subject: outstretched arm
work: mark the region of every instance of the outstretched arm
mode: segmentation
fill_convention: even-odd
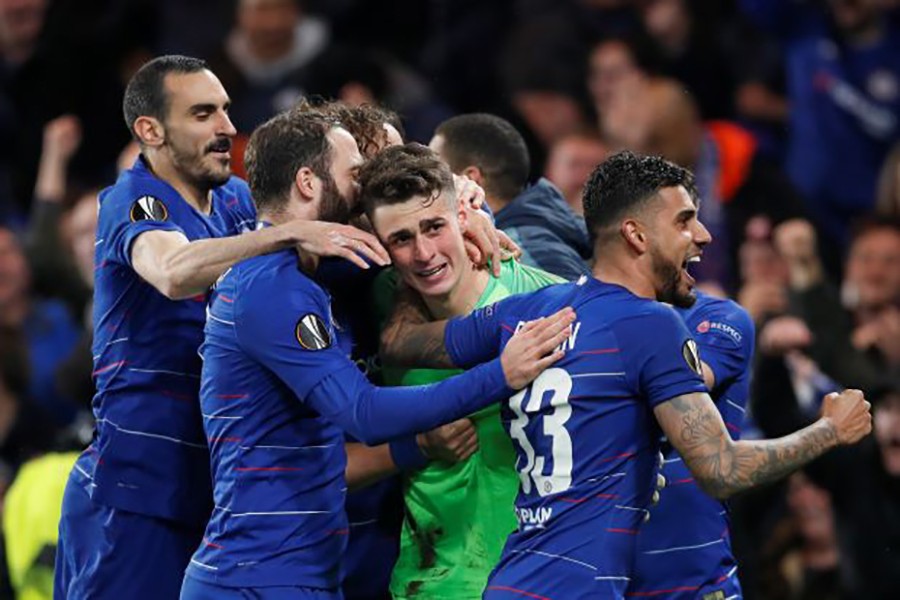
[[[790,435],[772,440],[734,442],[728,434],[720,414],[707,393],[695,393],[679,396],[655,407],[656,418],[669,440],[683,458],[702,488],[713,497],[724,498],[754,486],[774,481],[792,472],[838,445],[855,443],[871,431],[870,406],[859,390],[846,390],[840,394],[830,394],[825,398],[822,418],[813,424]]]
[[[351,226],[315,221],[294,221],[278,226],[230,237],[189,241],[180,231],[147,231],[137,237],[131,247],[131,264],[142,278],[170,299],[183,299],[206,291],[222,273],[241,260],[293,246],[313,255],[342,257],[364,268],[369,268],[361,255],[382,266],[389,262],[386,252],[374,236]]]

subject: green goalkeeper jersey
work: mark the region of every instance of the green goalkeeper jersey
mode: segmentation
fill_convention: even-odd
[[[401,536],[399,557],[392,575],[391,591],[395,599],[426,598],[430,600],[480,600],[489,574],[498,560],[507,537],[516,527],[514,504],[519,482],[515,466],[515,451],[501,423],[499,405],[492,405],[470,416],[477,431],[479,450],[467,460],[456,464],[433,461],[423,470],[408,474],[404,480],[404,519]],[[486,306],[512,295],[533,291],[564,280],[554,275],[510,260],[505,260],[499,278],[491,277],[475,308]],[[458,370],[415,369],[409,370],[384,369],[385,384],[407,386],[436,382],[457,374]],[[378,306],[384,307],[390,304],[397,275],[389,270],[377,286]]]

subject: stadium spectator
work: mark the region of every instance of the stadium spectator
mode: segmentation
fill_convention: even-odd
[[[573,213],[560,193],[549,181],[542,179],[534,184],[528,184],[529,156],[523,138],[510,123],[496,116],[487,114],[469,114],[451,118],[438,126],[430,145],[449,165],[454,173],[468,177],[484,188],[487,202],[494,214],[496,226],[508,234],[523,251],[522,262],[572,281],[588,272],[587,261],[591,252],[584,221]]]
[[[550,149],[544,176],[559,189],[572,211],[579,216],[583,216],[582,194],[583,188],[593,168],[608,156],[609,150],[597,133],[589,128],[563,136],[555,142]]]

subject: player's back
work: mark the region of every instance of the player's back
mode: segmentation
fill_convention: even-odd
[[[332,589],[340,584],[339,562],[346,542],[347,522],[344,510],[344,476],[345,459],[342,431],[306,406],[285,383],[259,360],[255,324],[280,307],[271,301],[281,293],[300,294],[311,307],[309,314],[297,314],[296,342],[313,353],[324,348],[315,346],[335,337],[334,323],[325,324],[312,315],[331,302],[324,290],[300,272],[295,251],[288,250],[243,261],[224,274],[212,294],[202,350],[201,410],[210,450],[215,505],[202,544],[191,561],[188,576],[228,587],[303,586]],[[274,354],[295,349],[271,348]],[[310,374],[310,388],[318,381]]]
[[[560,285],[501,303],[495,307],[505,342],[522,323],[549,314],[565,306],[573,306],[578,316],[569,339],[565,343],[566,355],[503,407],[503,419],[516,448],[521,487],[515,504],[520,528],[510,536],[502,557],[489,582],[485,597],[502,598],[523,593],[551,597],[565,589],[566,598],[621,598],[631,573],[634,540],[647,512],[656,480],[659,431],[651,411],[655,405],[678,395],[703,390],[689,335],[672,308],[635,295],[624,288],[586,277],[575,284]]]
[[[234,178],[212,191],[211,214],[203,215],[186,202],[172,186],[153,175],[141,158],[113,186],[100,193],[95,260],[94,325],[93,355],[97,392],[93,400],[98,436],[77,463],[76,472],[84,479],[92,496],[104,504],[143,514],[177,520],[200,529],[211,507],[207,452],[197,405],[200,375],[199,349],[205,318],[206,294],[179,301],[170,300],[141,278],[131,265],[131,247],[138,236],[151,231],[181,232],[190,241],[232,235],[253,227],[255,212],[246,183]]]

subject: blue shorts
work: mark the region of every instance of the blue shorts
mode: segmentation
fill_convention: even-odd
[[[285,586],[242,588],[230,588],[201,581],[193,577],[184,577],[180,600],[344,600],[340,590],[327,590],[297,586]]]
[[[122,600],[173,600],[178,599],[185,570],[192,555],[202,540],[203,532],[174,522],[118,509],[94,502],[88,495],[86,487],[90,482],[74,470],[67,483],[63,499],[57,550],[54,589],[54,600]]]

